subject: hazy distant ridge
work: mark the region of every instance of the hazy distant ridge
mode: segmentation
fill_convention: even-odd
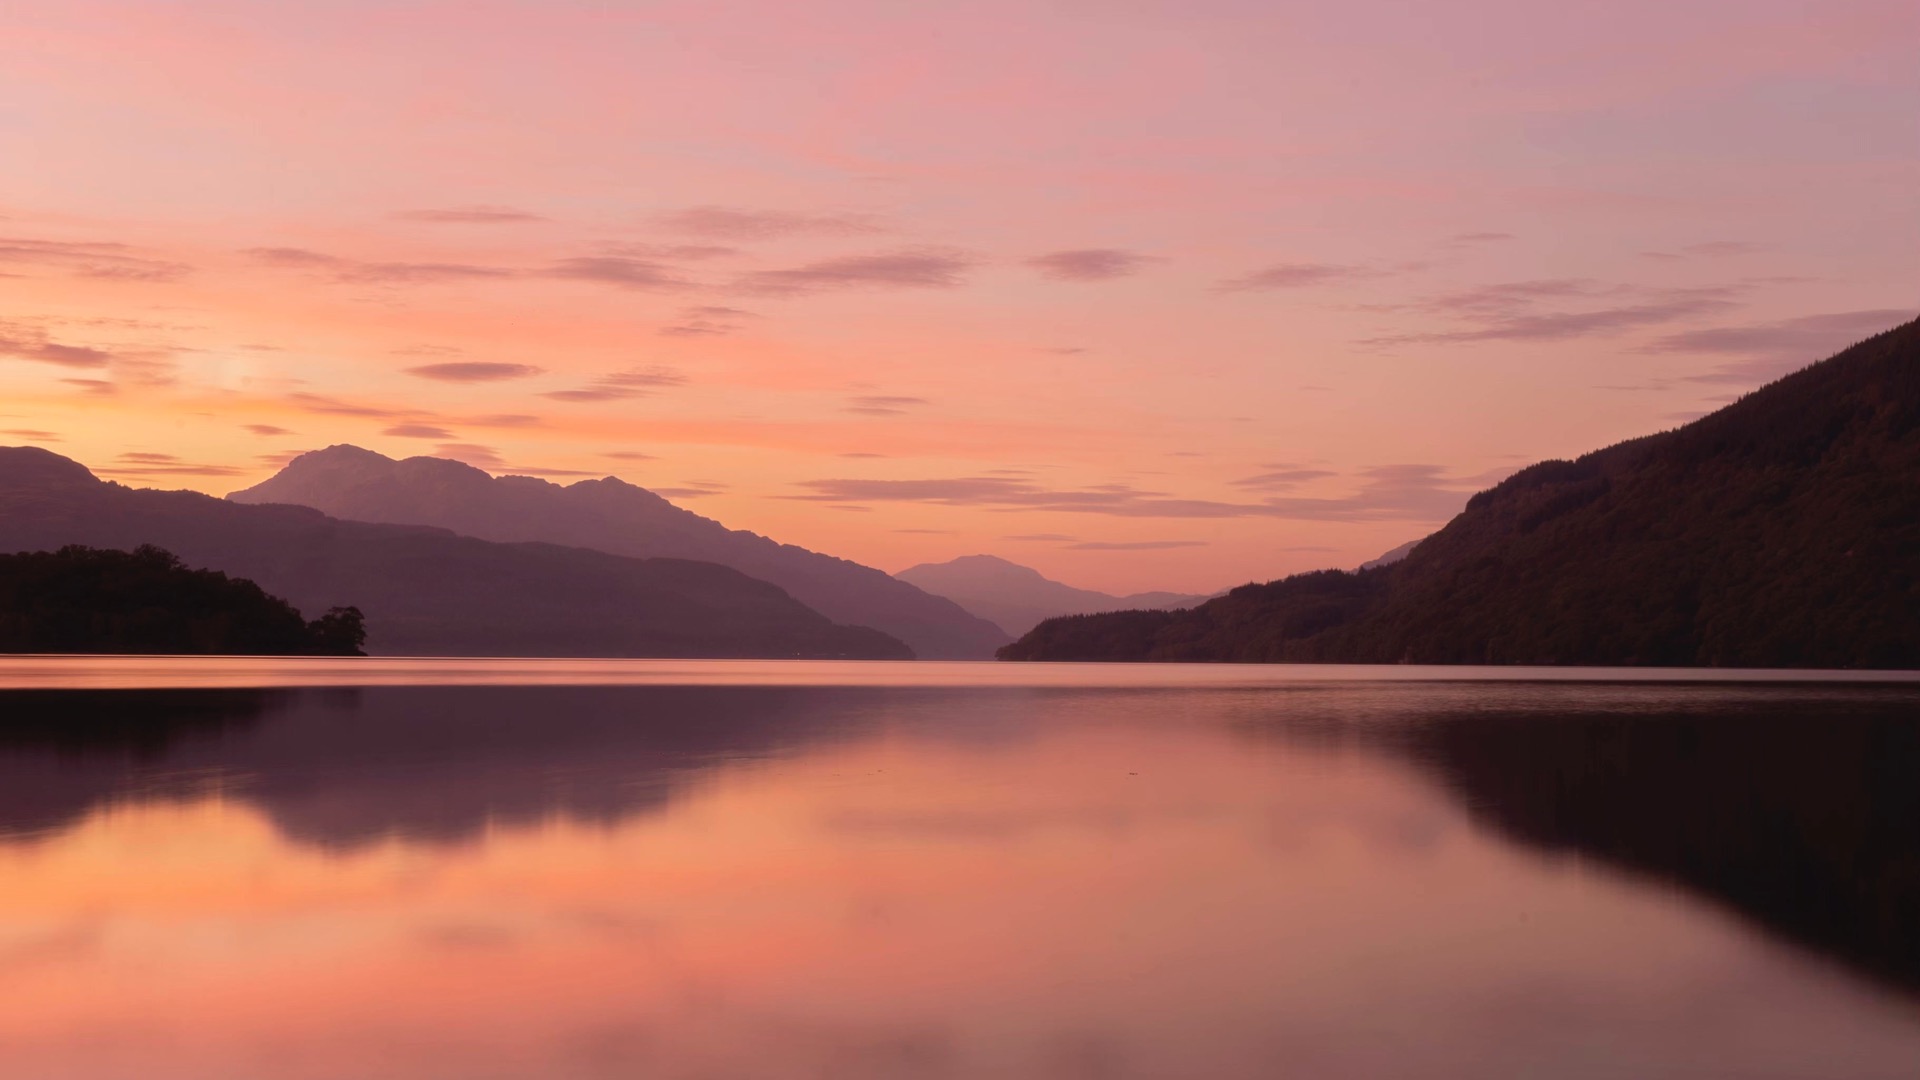
[[[1012,636],[1021,636],[1042,620],[1061,615],[1136,609],[1162,609],[1188,607],[1205,601],[1208,597],[1159,591],[1119,596],[1074,587],[1046,578],[1036,570],[990,555],[969,555],[941,563],[922,564],[900,571],[895,576],[935,595],[948,598],[974,614],[991,621]]]
[[[668,559],[637,559],[548,544],[502,544],[456,535],[443,529],[341,521],[300,506],[246,506],[193,492],[140,490],[101,481],[79,463],[38,448],[0,448],[0,552],[50,550],[73,544],[125,549],[153,543],[177,554],[188,565],[245,577],[307,612],[354,604],[366,615],[367,650],[376,654],[582,656],[906,658],[908,647],[876,629],[837,625],[775,586],[713,563]]]
[[[780,586],[798,600],[840,623],[874,627],[908,643],[921,658],[987,658],[1010,637],[999,628],[880,570],[736,530],[676,506],[652,492],[611,477],[561,485],[526,476],[495,476],[457,461],[427,457],[397,460],[347,444],[301,455],[268,481],[227,496],[236,503],[280,503],[310,507],[347,520],[434,526],[493,541],[544,541],[628,556],[682,558],[717,563]]]

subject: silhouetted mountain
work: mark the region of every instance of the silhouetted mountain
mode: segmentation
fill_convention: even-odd
[[[0,554],[0,653],[304,655],[362,655],[362,615],[356,608],[336,608],[310,623],[285,601],[267,594],[256,583],[214,571],[187,569],[174,554],[148,545],[129,552],[73,546],[54,551]]]
[[[937,596],[946,597],[973,614],[989,620],[1015,637],[1024,634],[1043,619],[1061,615],[1136,609],[1159,609],[1189,607],[1207,600],[1205,596],[1152,591],[1123,597],[1077,588],[1046,578],[1035,570],[991,555],[961,556],[944,563],[919,565],[899,572],[895,576]]]
[[[1565,461],[1540,462],[1471,499],[1462,513],[1398,564],[1354,573],[1326,571],[1239,588],[1190,612],[1075,617],[1047,622],[1000,654],[1007,659],[1702,665],[1741,667],[1920,667],[1920,323],[1909,323],[1786,377],[1686,426]]]
[[[44,550],[74,544],[118,548],[154,544],[175,552],[188,564],[244,577],[307,611],[352,604],[365,613],[371,651],[389,655],[515,655],[907,658],[907,646],[874,629],[836,625],[772,585],[716,564],[672,559],[635,559],[548,544],[501,544],[456,535],[444,529],[338,521],[312,509],[287,506],[246,506],[191,492],[140,490],[100,481],[80,464],[38,448],[0,448],[0,551]]]
[[[676,506],[651,492],[611,477],[563,486],[532,477],[492,475],[460,462],[423,456],[399,461],[353,446],[341,445],[301,455],[268,481],[228,496],[233,502],[290,504],[311,507],[347,520],[436,526],[494,541],[545,541],[630,556],[686,558],[718,563],[782,587],[798,600],[842,623],[875,627],[908,643],[921,658],[986,659],[1009,636],[949,601],[929,595],[878,570],[724,526]]]

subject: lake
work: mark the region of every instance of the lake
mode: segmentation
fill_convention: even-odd
[[[1028,1077],[1425,1078],[1897,1078],[1920,1076],[1920,682],[1893,675],[1454,669],[591,661],[297,660],[9,657],[0,672],[0,1065],[33,1080]]]

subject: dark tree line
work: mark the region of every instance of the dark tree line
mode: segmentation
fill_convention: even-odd
[[[214,571],[189,569],[171,553],[148,544],[130,552],[73,545],[54,551],[0,555],[0,653],[220,654],[237,655],[362,655],[366,637],[361,611],[354,607],[335,608],[310,622],[285,601],[266,593],[256,583]]]

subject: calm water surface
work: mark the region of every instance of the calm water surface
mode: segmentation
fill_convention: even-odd
[[[731,1077],[1870,1078],[1920,1075],[1920,684],[1708,677],[1604,683],[1589,673],[1455,670],[441,661],[202,661],[108,658],[0,661],[0,1068],[8,1077],[152,1080]]]

